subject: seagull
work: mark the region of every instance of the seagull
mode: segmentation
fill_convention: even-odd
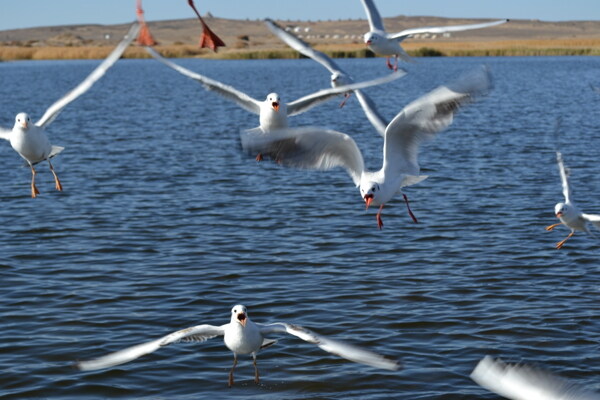
[[[412,59],[400,45],[399,43],[415,34],[428,33],[441,33],[486,28],[502,24],[508,22],[508,18],[491,22],[475,24],[434,27],[424,27],[408,29],[392,34],[388,34],[385,30],[382,19],[375,5],[373,0],[361,0],[367,14],[370,28],[370,31],[364,34],[364,41],[368,48],[377,54],[385,55],[387,67],[394,70],[398,68],[398,56],[409,63]],[[390,56],[395,56],[395,66],[390,63]]]
[[[306,43],[295,36],[287,32],[268,18],[265,22],[268,28],[277,36],[289,46],[304,55],[319,63],[331,72],[331,86],[335,88],[340,86],[352,84],[354,81],[351,76],[344,71],[329,57],[325,54],[312,48]],[[385,129],[388,123],[384,119],[379,113],[372,99],[359,90],[354,90],[360,104],[368,119],[380,135],[384,137]],[[340,104],[342,108],[352,92],[346,92],[344,101]]]
[[[139,30],[139,23],[134,23],[127,34],[105,60],[77,86],[49,107],[39,121],[34,124],[30,116],[26,113],[22,112],[16,115],[14,127],[10,130],[0,127],[0,138],[9,141],[12,147],[21,157],[25,159],[31,169],[32,174],[31,187],[31,197],[34,198],[40,193],[35,184],[36,171],[33,166],[42,161],[47,161],[55,181],[55,187],[58,191],[62,191],[62,185],[49,159],[60,153],[65,148],[51,145],[44,130],[66,106],[90,89],[122,55],[125,50],[134,39]]]
[[[563,161],[562,153],[557,150],[556,154],[558,166],[561,178],[563,193],[566,201],[555,204],[555,215],[561,222],[546,227],[546,231],[551,231],[557,226],[563,224],[572,230],[565,239],[556,244],[556,249],[562,248],[564,244],[577,230],[586,232],[595,237],[592,231],[590,231],[587,225],[588,222],[592,223],[596,228],[600,229],[600,215],[588,214],[582,213],[575,204],[571,201],[571,193],[568,180],[568,172]]]
[[[184,68],[166,59],[150,47],[146,47],[147,51],[157,60],[182,74],[199,82],[208,90],[214,91],[218,94],[236,103],[246,110],[259,115],[260,128],[263,132],[267,132],[288,127],[288,116],[298,115],[327,100],[348,91],[385,83],[404,76],[407,72],[400,70],[390,76],[378,78],[374,80],[321,90],[286,104],[282,102],[278,93],[269,93],[264,101],[260,101],[234,88]]]
[[[421,175],[417,157],[420,144],[451,124],[455,113],[460,107],[469,102],[477,95],[487,92],[491,86],[491,78],[487,67],[482,67],[449,84],[438,88],[407,105],[388,125],[385,131],[383,150],[383,165],[379,171],[369,171],[365,169],[362,155],[354,140],[348,134],[317,127],[286,129],[272,132],[267,136],[255,129],[246,131],[241,133],[242,148],[247,152],[259,152],[273,159],[282,165],[303,168],[325,170],[340,166],[345,168],[359,190],[367,209],[372,205],[380,205],[376,217],[379,230],[383,227],[381,215],[384,204],[388,202],[398,193],[402,193],[409,214],[415,223],[419,222],[410,209],[408,199],[401,189],[424,180],[427,176]]]
[[[242,305],[237,305],[232,308],[230,322],[221,326],[199,325],[177,331],[156,340],[124,349],[93,360],[79,362],[75,365],[79,370],[86,371],[108,368],[128,362],[155,351],[169,344],[181,341],[193,341],[202,342],[218,336],[223,336],[226,347],[234,353],[234,362],[229,374],[229,386],[234,385],[234,370],[238,361],[238,355],[252,355],[255,372],[255,383],[260,383],[257,365],[257,353],[262,349],[274,344],[277,340],[267,339],[266,335],[277,333],[287,333],[318,346],[324,350],[354,362],[365,364],[377,368],[397,371],[400,367],[399,362],[392,358],[374,353],[355,346],[319,335],[307,329],[297,325],[285,323],[262,324],[253,322],[249,317],[246,307]]]
[[[278,93],[269,93],[264,101],[260,101],[230,86],[191,71],[166,59],[150,47],[145,47],[150,55],[159,61],[182,74],[199,82],[208,90],[214,91],[218,94],[236,103],[246,110],[259,115],[259,130],[263,133],[286,128],[288,127],[288,117],[300,114],[323,102],[328,100],[342,93],[375,85],[386,83],[404,76],[406,72],[402,70],[396,71],[389,76],[363,82],[344,85],[318,91],[286,104],[282,102]],[[262,154],[258,153],[256,157],[257,161],[262,160]]]
[[[499,359],[495,359],[486,355],[477,365],[470,376],[479,385],[495,393],[512,400],[600,400],[600,394],[589,391],[547,371],[524,364],[507,364]]]
[[[214,33],[212,31],[204,21],[200,14],[197,10],[194,4],[193,0],[188,0],[188,3],[193,10],[196,14],[202,26],[202,32],[199,44],[201,48],[206,47],[211,49],[215,52],[217,52],[217,48],[226,46],[224,42]]]

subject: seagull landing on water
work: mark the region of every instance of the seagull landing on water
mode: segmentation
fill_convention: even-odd
[[[572,230],[566,238],[556,244],[556,249],[561,249],[567,240],[574,235],[575,231],[584,231],[595,237],[588,227],[588,222],[592,223],[596,228],[600,229],[600,215],[586,214],[581,212],[573,202],[568,180],[568,172],[563,162],[562,153],[557,151],[556,153],[558,166],[561,178],[563,193],[565,201],[555,204],[555,215],[561,222],[546,227],[546,231],[551,231],[557,226],[563,224]]]
[[[238,355],[252,355],[255,372],[254,382],[258,384],[260,380],[257,365],[257,353],[262,349],[275,343],[275,340],[268,339],[264,336],[275,333],[287,333],[318,346],[324,350],[354,362],[365,364],[377,368],[392,370],[397,370],[401,367],[398,361],[346,343],[327,338],[300,326],[286,323],[260,324],[250,320],[246,307],[242,305],[237,305],[232,308],[230,322],[221,326],[199,325],[175,332],[154,341],[127,348],[94,360],[79,362],[76,365],[78,369],[85,371],[107,368],[128,362],[155,351],[161,347],[180,341],[196,341],[200,342],[219,336],[223,336],[226,347],[234,353],[234,362],[229,374],[229,386],[234,385],[234,370],[238,361]]]
[[[406,72],[400,71],[369,81],[351,84],[318,91],[289,103],[282,102],[278,93],[270,93],[264,101],[260,101],[230,86],[191,71],[174,63],[163,57],[151,47],[145,47],[150,55],[167,66],[188,77],[201,83],[208,91],[214,91],[225,98],[234,102],[246,110],[259,115],[259,129],[265,134],[273,130],[288,128],[288,117],[300,114],[340,94],[350,91],[386,83],[404,76]],[[262,160],[260,152],[256,160]]]
[[[589,391],[550,372],[524,364],[508,364],[499,359],[495,359],[486,355],[477,365],[470,376],[479,385],[499,395],[512,400],[600,400],[600,394]]]
[[[32,176],[31,185],[31,197],[35,198],[40,193],[35,184],[36,171],[33,165],[46,160],[54,177],[56,190],[62,191],[62,185],[49,159],[60,153],[65,148],[51,145],[44,130],[66,106],[90,89],[121,56],[124,51],[135,38],[139,29],[139,24],[135,23],[124,38],[104,61],[76,87],[50,106],[39,121],[34,124],[27,113],[20,113],[16,116],[14,126],[12,130],[0,128],[0,138],[10,141],[12,147],[28,164],[31,169]]]
[[[399,43],[415,34],[430,33],[438,34],[440,33],[460,31],[478,29],[490,27],[502,24],[508,22],[508,19],[504,19],[486,23],[462,25],[434,27],[426,27],[407,29],[397,33],[392,34],[388,34],[385,30],[382,19],[375,5],[373,0],[361,0],[367,15],[370,28],[370,31],[364,34],[364,42],[374,53],[387,56],[386,61],[388,68],[396,70],[398,67],[398,56],[409,63],[412,59],[400,45]],[[389,62],[392,55],[395,59],[395,65]]]
[[[403,195],[410,216],[416,224],[417,220],[411,211],[407,197],[401,189],[424,180],[428,176],[421,175],[417,158],[420,144],[424,141],[432,138],[452,123],[454,115],[460,107],[472,101],[475,96],[486,93],[491,87],[491,78],[487,67],[482,67],[450,84],[441,86],[406,106],[388,125],[385,131],[383,150],[383,164],[380,170],[371,172],[365,169],[363,157],[354,140],[348,134],[316,127],[287,129],[271,132],[267,135],[256,129],[242,132],[240,137],[243,150],[250,153],[258,152],[271,158],[282,165],[300,168],[327,170],[339,166],[344,167],[357,187],[366,206],[380,206],[376,218],[379,229],[383,227],[381,215],[384,204],[388,202],[399,192]]]

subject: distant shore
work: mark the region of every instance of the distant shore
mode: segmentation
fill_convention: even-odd
[[[600,56],[600,39],[575,38],[552,40],[547,39],[482,41],[426,42],[412,41],[402,45],[412,57],[433,56],[570,56],[579,55]],[[0,46],[0,61],[30,60],[102,59],[106,57],[114,47],[110,46],[44,46],[36,47],[14,46]],[[278,48],[268,49],[252,49],[220,48],[217,53],[191,45],[174,45],[156,46],[157,50],[166,57],[177,58],[240,59],[286,59],[301,58],[295,50]],[[361,44],[337,44],[335,45],[317,45],[316,48],[334,58],[360,58],[375,56]],[[150,58],[142,47],[134,46],[125,51],[124,58]]]

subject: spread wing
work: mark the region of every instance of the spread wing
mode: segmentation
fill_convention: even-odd
[[[12,131],[4,128],[0,127],[0,139],[9,140],[10,140],[10,135]]]
[[[222,96],[236,103],[246,110],[255,114],[260,114],[260,102],[246,94],[230,86],[191,71],[166,59],[163,57],[151,47],[145,47],[148,53],[157,60],[180,73],[188,77],[201,83],[206,90],[213,91]]]
[[[498,25],[503,24],[509,21],[508,19],[499,20],[485,23],[474,24],[460,25],[449,26],[431,27],[426,27],[407,29],[397,33],[389,35],[391,38],[398,39],[404,39],[415,34],[430,33],[436,34],[448,32],[452,32],[469,30],[486,28]]]
[[[265,23],[272,33],[273,33],[289,46],[295,50],[319,63],[329,70],[333,74],[337,72],[340,73],[344,73],[336,63],[329,57],[323,53],[312,48],[306,43],[295,36],[289,33],[284,30],[270,19],[266,19]]]
[[[590,222],[598,229],[600,229],[600,215],[582,213],[581,216],[586,220]]]
[[[382,19],[373,1],[374,0],[361,0],[364,8],[367,14],[367,17],[369,22],[370,30],[373,31],[377,30],[381,31],[385,31]]]
[[[446,128],[452,123],[454,114],[464,105],[472,101],[475,96],[486,93],[491,87],[491,77],[489,71],[486,67],[482,67],[465,75],[451,83],[437,88],[406,106],[392,121],[388,126],[385,132],[384,149],[384,172],[418,176],[420,170],[417,159],[419,147],[423,141],[433,138],[435,134]]]
[[[184,341],[204,341],[211,338],[224,335],[224,330],[225,326],[198,325],[196,326],[177,331],[161,338],[150,342],[130,347],[104,356],[93,360],[78,362],[75,367],[83,371],[93,370],[111,367],[128,362],[155,351],[162,347],[175,342]]]
[[[270,158],[283,165],[298,168],[307,169],[328,170],[338,166],[344,167],[357,187],[364,168],[363,157],[354,140],[349,136],[343,133],[316,127],[304,127],[302,128],[290,128],[272,131],[265,133],[258,128],[241,132],[241,140],[242,148],[248,153],[254,155],[258,153]]]
[[[103,62],[76,87],[50,106],[36,125],[43,128],[50,124],[63,109],[69,104],[90,89],[112,66],[121,56],[128,46],[135,38],[139,30],[139,23],[134,23],[127,34]]]
[[[381,136],[384,137],[386,128],[388,123],[380,114],[371,98],[361,91],[356,89],[354,92],[367,118]]]
[[[563,194],[565,198],[565,202],[570,203],[571,201],[571,193],[568,180],[568,176],[569,174],[564,164],[563,158],[561,152],[557,151],[556,153],[558,166],[561,179]]]
[[[384,84],[404,76],[406,72],[402,70],[397,71],[382,77],[373,80],[355,83],[349,85],[339,86],[335,88],[325,89],[306,96],[287,104],[288,116],[296,115],[304,112],[317,105],[334,97],[339,94],[376,85]]]
[[[297,337],[305,341],[316,345],[328,352],[349,360],[355,362],[378,368],[390,370],[397,370],[401,368],[399,361],[393,358],[375,353],[347,343],[331,339],[325,336],[320,335],[306,328],[296,325],[284,323],[265,324],[257,324],[263,335],[274,333],[287,333]]]
[[[600,400],[600,395],[583,389],[552,373],[526,365],[507,364],[498,359],[494,360],[491,356],[485,356],[478,364],[471,374],[471,378],[479,385],[506,398],[514,400]]]

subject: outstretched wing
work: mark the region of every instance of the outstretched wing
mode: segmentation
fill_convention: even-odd
[[[600,215],[582,213],[581,216],[586,220],[590,222],[598,229],[600,229]]]
[[[381,31],[385,31],[382,19],[373,1],[374,0],[362,0],[363,6],[367,14],[367,17],[369,22],[370,30],[373,31],[377,30]]]
[[[399,78],[405,76],[406,72],[402,70],[397,71],[382,77],[373,80],[355,83],[349,85],[339,86],[335,88],[325,89],[306,96],[287,104],[288,116],[296,115],[304,112],[317,105],[334,97],[339,94],[376,85],[384,84]]]
[[[378,368],[390,370],[397,370],[401,368],[401,365],[397,359],[375,353],[347,343],[331,339],[325,336],[319,335],[312,331],[303,327],[296,325],[284,323],[276,323],[272,324],[257,324],[263,335],[274,333],[287,333],[313,344],[328,352],[349,360],[355,362]]]
[[[201,83],[206,90],[213,91],[226,98],[233,101],[246,110],[256,114],[260,114],[260,102],[246,94],[230,86],[191,71],[166,59],[163,57],[151,47],[145,47],[148,53],[157,60],[180,73],[188,77]]]
[[[301,128],[292,128],[270,131],[265,133],[259,128],[245,131],[241,133],[241,140],[242,148],[248,153],[254,155],[258,153],[270,158],[283,165],[298,168],[307,169],[328,170],[338,166],[344,167],[357,187],[364,168],[363,157],[354,140],[349,136],[343,133],[316,127],[303,127]]]
[[[454,114],[464,105],[472,101],[475,96],[483,94],[489,90],[492,86],[490,73],[487,67],[482,67],[465,75],[451,83],[437,88],[406,106],[392,121],[388,126],[385,133],[384,152],[384,170],[393,173],[418,176],[420,170],[417,159],[419,147],[422,142],[434,137],[436,133],[446,128],[452,123]]]
[[[289,46],[295,50],[319,63],[329,70],[333,74],[337,72],[340,73],[344,73],[336,63],[329,57],[323,53],[312,48],[306,43],[295,36],[287,32],[270,19],[266,19],[265,23],[272,33],[273,33]]]
[[[0,127],[0,139],[9,140],[10,140],[10,135],[12,131],[4,128]]]
[[[600,395],[586,390],[558,376],[546,371],[526,365],[507,364],[498,359],[494,360],[491,356],[485,356],[478,364],[470,376],[478,385],[509,399],[518,400],[600,400]]]
[[[355,90],[354,92],[367,118],[379,134],[383,137],[385,136],[385,131],[388,123],[381,115],[378,111],[372,99],[360,90]]]
[[[565,203],[571,203],[571,193],[568,180],[568,172],[564,164],[563,158],[561,152],[557,151],[556,153],[558,166],[561,179],[563,194],[565,198]]]
[[[132,26],[127,34],[116,47],[102,63],[76,87],[49,107],[36,125],[43,128],[50,124],[62,110],[66,106],[90,89],[94,83],[104,76],[104,75],[121,56],[128,46],[135,38],[139,30],[139,25],[136,21]]]
[[[404,39],[412,35],[426,33],[438,34],[442,33],[451,32],[479,29],[490,27],[498,25],[503,24],[509,21],[508,19],[499,20],[485,23],[474,24],[460,25],[449,26],[431,27],[426,27],[407,29],[397,33],[391,34],[390,37],[396,39]]]
[[[178,341],[204,341],[211,338],[224,335],[224,326],[200,325],[177,331],[161,338],[150,342],[130,347],[107,355],[93,360],[79,362],[76,364],[77,368],[83,371],[93,370],[111,367],[128,362],[155,351],[159,348]]]

